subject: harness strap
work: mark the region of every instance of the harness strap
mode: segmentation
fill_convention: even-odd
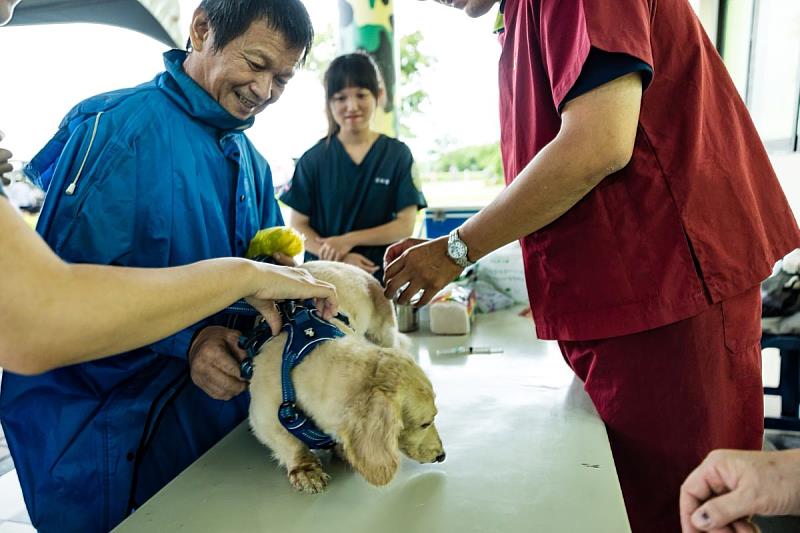
[[[290,372],[315,348],[322,343],[345,335],[339,328],[319,316],[311,300],[289,301],[277,304],[284,319],[282,330],[286,330],[288,336],[283,350],[281,367],[282,401],[277,413],[279,420],[285,429],[311,448],[329,448],[335,444],[334,440],[318,428],[314,423],[296,404],[296,396]],[[254,366],[253,360],[265,343],[273,337],[271,330],[266,322],[262,322],[246,335],[240,337],[239,346],[249,354],[240,365],[240,373],[244,379],[251,379]],[[338,313],[337,318],[349,326],[349,321],[345,315]]]

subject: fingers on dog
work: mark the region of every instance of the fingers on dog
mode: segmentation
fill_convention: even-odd
[[[329,320],[337,314],[338,310],[338,305],[335,299],[315,298],[314,301],[316,309],[325,320]]]
[[[259,310],[273,333],[279,332],[283,325],[283,320],[282,316],[275,305],[275,301],[271,301],[264,308]]]

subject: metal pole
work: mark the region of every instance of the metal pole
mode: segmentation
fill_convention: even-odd
[[[379,67],[385,89],[386,97],[376,111],[375,130],[393,137],[397,137],[396,88],[395,40],[393,6],[394,0],[339,0],[340,21],[339,30],[339,53],[348,53],[360,50],[371,55]]]

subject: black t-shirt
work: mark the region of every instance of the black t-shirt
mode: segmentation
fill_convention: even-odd
[[[337,137],[322,139],[302,156],[298,162],[288,191],[279,198],[291,208],[309,217],[310,226],[322,237],[338,236],[352,231],[372,228],[391,222],[399,211],[413,205],[422,208],[428,207],[425,198],[414,178],[413,157],[407,146],[400,141],[381,135],[375,142],[359,165],[355,164]],[[381,267],[387,245],[379,246],[358,246],[352,251],[363,255]],[[318,259],[313,254],[307,253],[306,260]],[[383,273],[382,268],[375,275],[381,281]]]

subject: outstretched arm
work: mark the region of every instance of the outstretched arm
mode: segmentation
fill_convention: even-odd
[[[459,235],[469,246],[469,259],[474,262],[499,247],[536,231],[560,217],[609,175],[625,167],[632,156],[638,124],[642,93],[642,81],[639,73],[634,73],[616,79],[568,102],[562,114],[562,124],[558,135],[533,158],[519,174],[512,184],[488,205],[459,228]],[[427,304],[441,288],[458,275],[461,270],[455,263],[446,260],[447,237],[428,242],[404,241],[387,250],[385,279],[387,296],[392,297],[405,283],[409,284],[399,297],[400,303],[406,303],[420,290],[425,291],[419,305]]]
[[[319,308],[330,317],[336,312],[336,293],[332,286],[314,279],[304,271],[232,258],[203,261],[187,266],[159,269],[147,269],[68,264],[59,259],[39,236],[27,226],[6,199],[0,197],[0,295],[0,366],[13,372],[32,374],[129,350],[168,336],[222,309],[239,298],[245,297],[265,315],[273,326],[281,324],[271,300],[287,298],[317,298]]]

